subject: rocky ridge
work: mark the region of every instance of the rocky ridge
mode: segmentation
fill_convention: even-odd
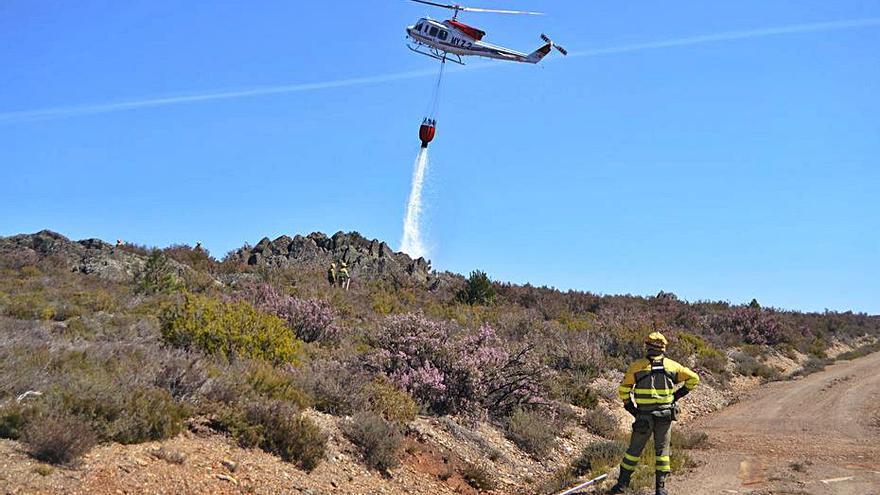
[[[376,239],[368,240],[356,232],[348,233],[339,232],[331,236],[316,232],[306,236],[298,235],[292,237],[284,235],[272,240],[264,238],[252,247],[247,245],[231,253],[230,259],[253,267],[292,268],[308,271],[326,271],[331,262],[346,262],[354,280],[385,280],[400,285],[419,285],[433,290],[445,282],[461,276],[435,272],[429,261],[422,258],[413,259],[405,253],[393,251],[387,244]],[[32,234],[22,234],[9,237],[0,237],[0,256],[22,260],[23,266],[51,256],[74,272],[94,275],[116,282],[130,282],[144,267],[148,257],[124,246],[117,247],[99,239],[72,240],[56,232],[45,230]],[[168,260],[181,277],[192,268],[172,260]]]
[[[89,239],[73,241],[62,235],[49,230],[44,230],[33,234],[24,234],[8,237],[0,237],[0,256],[10,259],[22,260],[24,265],[48,257],[53,257],[57,262],[67,265],[71,271],[86,274],[94,274],[100,277],[117,282],[131,281],[146,263],[146,257],[114,246],[99,239]],[[181,273],[189,268],[174,262],[175,268]]]
[[[394,252],[387,244],[376,239],[368,240],[357,232],[348,233],[338,232],[330,237],[322,233],[317,232],[304,236],[298,235],[291,237],[284,235],[272,240],[263,237],[255,246],[241,248],[234,253],[233,257],[243,263],[253,266],[280,267],[293,267],[316,270],[326,270],[332,262],[346,262],[354,280],[389,280],[402,285],[417,284],[435,288],[442,283],[443,276],[433,271],[430,262],[421,257],[414,259],[402,252]]]

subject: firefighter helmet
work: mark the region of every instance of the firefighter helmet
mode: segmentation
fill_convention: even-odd
[[[645,342],[646,346],[657,348],[662,350],[666,349],[668,342],[666,338],[659,332],[652,332],[646,337]]]

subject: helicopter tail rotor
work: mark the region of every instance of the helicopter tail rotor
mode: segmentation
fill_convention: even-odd
[[[540,36],[541,40],[549,44],[563,55],[568,55],[568,51],[563,47],[556,44],[545,34],[542,33]]]

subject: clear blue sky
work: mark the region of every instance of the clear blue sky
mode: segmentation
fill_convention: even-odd
[[[480,267],[497,279],[609,293],[653,294],[662,289],[688,299],[759,300],[766,305],[808,310],[845,309],[880,312],[880,1],[740,0],[734,2],[474,0],[478,6],[545,10],[552,15],[532,18],[469,13],[463,19],[488,31],[487,40],[531,52],[543,31],[574,52],[757,29],[873,18],[873,24],[846,29],[818,30],[563,59],[554,53],[540,66],[505,64],[451,73],[446,81],[429,177],[427,230],[435,268],[464,272]],[[265,236],[351,229],[398,244],[417,142],[417,129],[430,95],[431,77],[401,78],[378,83],[92,113],[58,109],[431,70],[435,62],[411,53],[404,47],[404,27],[426,13],[440,18],[445,12],[402,1],[279,2],[149,2],[5,0],[0,11],[0,236],[51,228],[74,238],[122,239],[152,245],[201,241],[216,255]],[[18,112],[49,110],[43,119]]]

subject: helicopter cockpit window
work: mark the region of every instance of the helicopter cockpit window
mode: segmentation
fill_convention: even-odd
[[[448,32],[444,30],[441,30],[439,33],[439,39],[443,41],[445,41],[446,40],[448,36]]]
[[[436,37],[438,33],[439,29],[437,27],[433,26],[430,29],[429,35],[432,37]]]

